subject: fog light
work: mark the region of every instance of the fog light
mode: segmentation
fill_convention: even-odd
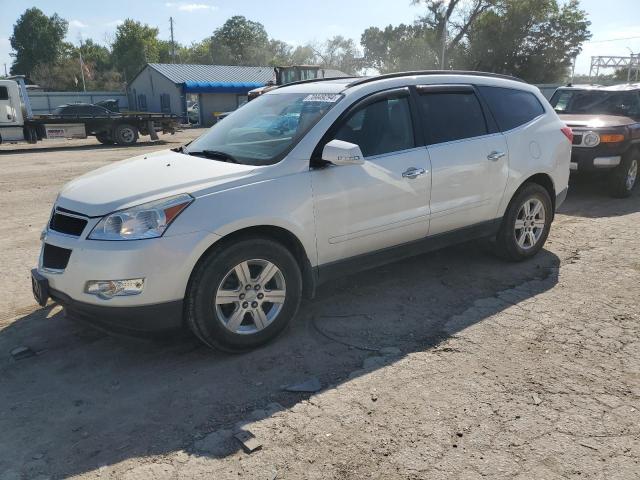
[[[116,296],[126,296],[137,295],[143,292],[144,280],[142,277],[137,279],[117,280],[109,280],[89,281],[86,285],[85,292],[89,294],[95,295],[103,299],[110,299]]]

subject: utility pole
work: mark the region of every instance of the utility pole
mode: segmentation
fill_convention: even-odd
[[[81,50],[82,48],[82,38],[80,38],[80,47],[78,51],[79,51],[79,57],[81,76],[83,88],[83,91],[86,92],[86,88],[84,72],[84,67]]]
[[[7,65],[5,62],[4,65],[5,77],[9,76],[8,75],[7,70]]]
[[[174,36],[173,19],[174,18],[170,17],[170,26],[171,46],[171,52],[172,62],[175,63],[175,45]]]
[[[443,29],[442,34],[442,44],[441,65],[441,70],[445,70],[445,57],[446,51],[447,33],[447,29],[448,15],[449,14],[445,13]]]

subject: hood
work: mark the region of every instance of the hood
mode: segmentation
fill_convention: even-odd
[[[96,170],[77,178],[66,185],[62,190],[56,202],[58,206],[90,216],[101,216],[117,210],[177,194],[188,193],[197,198],[199,191],[222,185],[227,185],[238,179],[248,176],[259,167],[222,162],[205,158],[187,155],[168,150],[131,158]]]
[[[582,114],[560,114],[559,116],[568,126],[573,127],[598,128],[618,127],[636,123],[633,119],[624,116],[608,115]]]

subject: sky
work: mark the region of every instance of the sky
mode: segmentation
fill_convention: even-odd
[[[9,39],[16,21],[26,8],[36,6],[49,15],[56,13],[70,22],[67,40],[77,45],[81,37],[107,43],[113,36],[118,23],[129,17],[159,28],[161,38],[169,40],[169,16],[174,18],[174,33],[176,41],[185,44],[202,40],[223,24],[225,20],[234,15],[243,15],[264,25],[270,36],[295,45],[301,45],[311,41],[320,41],[338,34],[355,39],[359,43],[361,33],[369,26],[383,27],[390,24],[409,23],[422,13],[421,7],[412,5],[410,0],[324,0],[320,2],[299,0],[110,0],[106,3],[93,0],[50,0],[46,1],[0,0],[0,68],[3,73],[5,62],[8,70],[12,62]],[[581,7],[588,12],[593,36],[590,43],[584,45],[583,50],[576,63],[576,73],[588,73],[591,55],[629,55],[629,48],[635,53],[640,52],[640,18],[637,14],[639,0],[581,0]]]

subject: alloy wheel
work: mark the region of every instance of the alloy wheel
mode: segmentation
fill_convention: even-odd
[[[524,250],[528,250],[536,246],[543,234],[546,223],[545,218],[546,214],[543,202],[534,197],[526,200],[522,205],[518,211],[514,227],[514,233],[517,244]]]
[[[254,334],[264,329],[272,323],[282,310],[286,296],[286,285],[283,273],[274,263],[263,259],[254,259],[244,261],[237,265],[226,274],[217,289],[214,301],[217,316],[226,328],[234,334]]]
[[[630,191],[632,190],[635,184],[637,178],[638,172],[638,161],[634,159],[631,163],[627,172],[626,185],[627,190]]]

